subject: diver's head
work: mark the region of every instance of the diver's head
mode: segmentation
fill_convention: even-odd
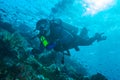
[[[36,30],[43,30],[48,28],[49,26],[49,20],[45,19],[43,19],[39,20],[36,24]]]
[[[50,21],[46,19],[43,19],[39,20],[36,24],[36,30],[39,30],[40,32],[47,33],[50,29]]]

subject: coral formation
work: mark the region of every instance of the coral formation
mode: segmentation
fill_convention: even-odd
[[[29,46],[29,44],[25,38],[19,33],[14,31],[15,32],[11,32],[9,29],[11,28],[4,28],[3,25],[0,25],[0,61],[0,80],[107,80],[103,75],[99,73],[90,77],[85,77],[87,74],[87,72],[85,68],[80,64],[74,62],[69,58],[65,58],[65,64],[61,64],[59,59],[56,55],[60,55],[59,56],[60,57],[62,57],[62,55],[58,53],[48,52],[43,53],[39,54],[31,54],[30,49],[28,49],[32,47],[33,46]],[[2,22],[1,24],[3,24]],[[10,24],[9,26],[11,26]]]

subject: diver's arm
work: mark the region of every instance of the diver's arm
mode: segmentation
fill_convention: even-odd
[[[92,37],[88,39],[86,43],[88,43],[85,45],[93,45],[91,44],[97,40],[95,37]]]
[[[77,43],[76,41],[76,46],[88,46],[92,44],[94,42],[95,42],[96,39],[93,37],[90,38],[86,40],[87,39],[78,39]]]
[[[95,36],[92,37],[88,39],[84,39],[80,38],[79,41],[79,46],[87,46],[92,45],[93,42],[97,41],[97,42],[101,41],[106,40],[107,37],[105,36],[101,36],[104,34],[102,33],[96,33]]]

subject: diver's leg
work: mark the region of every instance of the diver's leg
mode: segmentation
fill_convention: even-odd
[[[105,36],[101,36],[105,33],[97,33],[96,32],[95,37],[97,41],[98,42],[104,40],[106,40],[107,37]]]
[[[62,52],[63,54],[61,61],[62,64],[64,64],[64,52]]]
[[[77,51],[80,51],[79,47],[77,45],[74,49]]]
[[[63,52],[64,55],[71,56],[70,53],[69,49],[68,51],[67,49],[66,52]]]

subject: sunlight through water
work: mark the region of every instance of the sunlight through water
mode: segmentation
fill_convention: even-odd
[[[83,6],[84,6],[86,10],[84,14],[85,15],[93,15],[101,11],[108,9],[114,5],[115,3],[115,1],[113,0],[84,0],[84,2]]]

